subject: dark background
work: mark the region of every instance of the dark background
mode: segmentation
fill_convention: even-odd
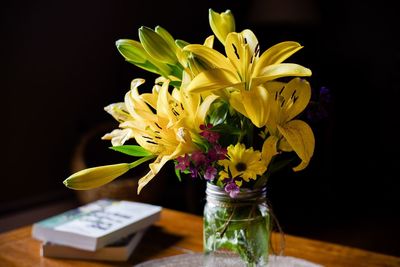
[[[0,176],[0,217],[54,201],[75,198],[74,192],[65,188],[61,183],[71,172],[71,161],[80,139],[94,128],[105,123],[117,126],[102,108],[111,103],[122,101],[132,79],[138,77],[146,78],[148,91],[155,77],[124,61],[115,48],[115,41],[122,38],[138,39],[137,30],[142,25],[153,27],[160,25],[165,28],[175,37],[199,44],[211,33],[208,24],[208,7],[220,12],[230,8],[235,15],[237,30],[252,29],[260,40],[262,51],[276,43],[287,40],[297,41],[306,47],[289,60],[310,67],[314,75],[309,79],[315,91],[322,86],[328,87],[334,97],[326,119],[311,123],[316,135],[316,151],[310,166],[300,174],[284,170],[269,181],[269,197],[272,206],[285,232],[400,256],[399,177],[395,164],[399,164],[398,116],[400,59],[398,24],[398,13],[392,4],[381,1],[368,2],[344,1],[281,0],[237,1],[52,1],[3,1],[0,9],[1,109],[2,118],[1,136],[3,157]],[[202,183],[188,179],[179,184],[172,174],[173,168],[168,165],[149,187],[154,189],[162,187],[162,199],[154,202],[164,206],[200,214],[203,201]],[[98,140],[105,130],[94,137],[86,157],[89,166],[120,160],[107,150],[108,142]],[[131,174],[140,178],[141,169]]]

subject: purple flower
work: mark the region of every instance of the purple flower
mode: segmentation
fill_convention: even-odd
[[[212,181],[216,176],[217,172],[217,169],[215,167],[209,166],[208,166],[206,170],[204,175],[204,179],[209,180],[207,181]]]
[[[199,151],[196,151],[192,153],[191,158],[196,166],[198,166],[206,163],[206,157],[203,153]]]
[[[197,168],[193,167],[190,167],[190,174],[192,178],[197,178],[198,174],[198,172]]]
[[[225,191],[229,194],[231,198],[235,198],[238,194],[240,191],[240,189],[234,181],[232,181],[228,182],[225,186]]]
[[[175,168],[181,170],[181,171],[185,171],[190,165],[190,160],[188,155],[186,154],[183,156],[179,157],[176,159],[178,163],[179,164],[176,164]]]

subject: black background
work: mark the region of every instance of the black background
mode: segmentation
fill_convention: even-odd
[[[400,59],[398,24],[398,15],[393,5],[380,0],[375,2],[291,0],[237,1],[57,1],[3,1],[0,8],[1,110],[2,117],[1,138],[3,159],[1,163],[0,212],[5,214],[57,199],[75,197],[61,182],[70,174],[70,163],[73,151],[80,137],[95,126],[113,120],[102,109],[108,104],[121,101],[133,78],[142,77],[147,79],[147,86],[141,86],[149,90],[155,77],[125,62],[113,44],[120,38],[138,39],[137,30],[142,25],[153,27],[160,25],[165,28],[175,37],[199,44],[211,33],[208,24],[208,7],[220,12],[230,8],[235,15],[237,30],[252,29],[260,40],[262,51],[278,42],[288,40],[298,41],[306,47],[289,60],[311,68],[314,74],[309,80],[315,90],[324,85],[332,91],[333,101],[328,119],[311,124],[317,139],[315,155],[308,169],[300,173],[283,171],[269,181],[269,200],[285,232],[364,248],[400,256],[399,177],[395,163],[399,164],[398,116]],[[185,204],[185,186],[193,182],[199,186],[199,181],[176,182],[172,174],[167,183],[180,190],[181,198],[166,189],[164,206],[201,213],[202,198],[200,192],[194,207]],[[108,164],[109,151],[91,159],[93,164],[103,161]],[[158,179],[162,180],[173,169],[168,165]],[[97,143],[106,150],[105,140]],[[151,186],[157,186],[156,179]]]

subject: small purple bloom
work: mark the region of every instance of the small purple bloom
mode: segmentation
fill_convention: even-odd
[[[204,175],[204,179],[209,180],[207,181],[212,181],[216,176],[217,172],[217,169],[215,167],[209,166],[208,166],[206,170]]]
[[[185,171],[190,165],[190,160],[188,155],[186,154],[183,156],[179,157],[176,159],[178,163],[175,167],[177,169],[182,170],[180,171]]]
[[[190,174],[192,178],[197,178],[198,176],[198,172],[197,168],[193,167],[191,167],[190,170]]]
[[[192,153],[191,158],[196,166],[198,166],[202,164],[205,164],[206,162],[206,157],[203,153],[199,151],[196,151]]]
[[[228,182],[225,186],[225,191],[229,194],[231,198],[235,198],[239,193],[240,192],[240,188],[238,187],[234,181],[230,181],[232,182]]]

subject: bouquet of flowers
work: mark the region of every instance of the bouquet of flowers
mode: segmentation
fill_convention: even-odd
[[[235,22],[231,11],[217,13],[210,9],[209,20],[211,28],[214,34],[206,38],[203,44],[191,44],[182,40],[173,38],[164,28],[157,26],[155,30],[145,27],[139,29],[139,41],[123,39],[117,41],[116,46],[125,60],[147,71],[157,74],[151,93],[139,93],[139,87],[146,82],[142,79],[134,79],[131,84],[131,90],[126,93],[124,102],[112,104],[104,108],[120,123],[119,128],[107,134],[102,138],[111,140],[113,150],[140,158],[132,162],[89,168],[73,174],[64,181],[65,186],[75,189],[90,189],[106,184],[138,165],[154,159],[149,165],[149,172],[139,180],[138,193],[152,180],[167,161],[174,160],[178,178],[184,173],[224,188],[233,198],[244,188],[264,187],[268,177],[277,167],[282,167],[287,161],[278,160],[281,153],[294,151],[300,159],[300,163],[292,169],[296,171],[304,169],[312,157],[315,143],[313,133],[307,123],[296,118],[306,107],[310,101],[311,91],[309,83],[301,77],[311,76],[311,72],[308,68],[292,63],[282,63],[303,47],[299,43],[290,41],[278,43],[261,53],[257,38],[251,30],[235,31]],[[225,48],[225,55],[213,48],[215,35]],[[125,145],[126,141],[133,138],[138,145]]]
[[[204,246],[206,254],[222,249],[234,251],[250,266],[265,266],[268,260],[269,218],[268,208],[260,204],[266,199],[253,194],[257,192],[262,195],[270,174],[291,162],[283,154],[296,155],[299,160],[292,169],[299,172],[308,165],[313,154],[315,142],[313,132],[307,123],[297,118],[310,102],[311,90],[309,83],[303,78],[312,75],[309,69],[297,64],[283,62],[303,47],[298,42],[288,41],[276,44],[262,53],[257,38],[251,30],[235,31],[235,22],[231,11],[220,13],[209,10],[209,23],[214,34],[206,38],[203,44],[191,44],[182,40],[173,38],[169,32],[158,25],[154,30],[143,26],[139,30],[139,41],[123,39],[116,42],[117,48],[126,61],[157,75],[151,92],[139,92],[139,87],[145,82],[142,78],[133,80],[123,102],[112,104],[104,108],[120,123],[119,128],[105,135],[103,139],[111,140],[113,150],[139,158],[132,162],[89,168],[73,174],[64,181],[65,186],[75,189],[90,189],[106,184],[138,165],[151,160],[148,173],[138,181],[138,193],[151,181],[168,161],[174,161],[176,174],[180,180],[183,173],[206,181],[213,202],[204,209]],[[224,47],[224,54],[213,48],[215,35]],[[125,144],[129,139],[135,139],[136,145]],[[239,205],[234,203],[237,199],[247,200]]]

